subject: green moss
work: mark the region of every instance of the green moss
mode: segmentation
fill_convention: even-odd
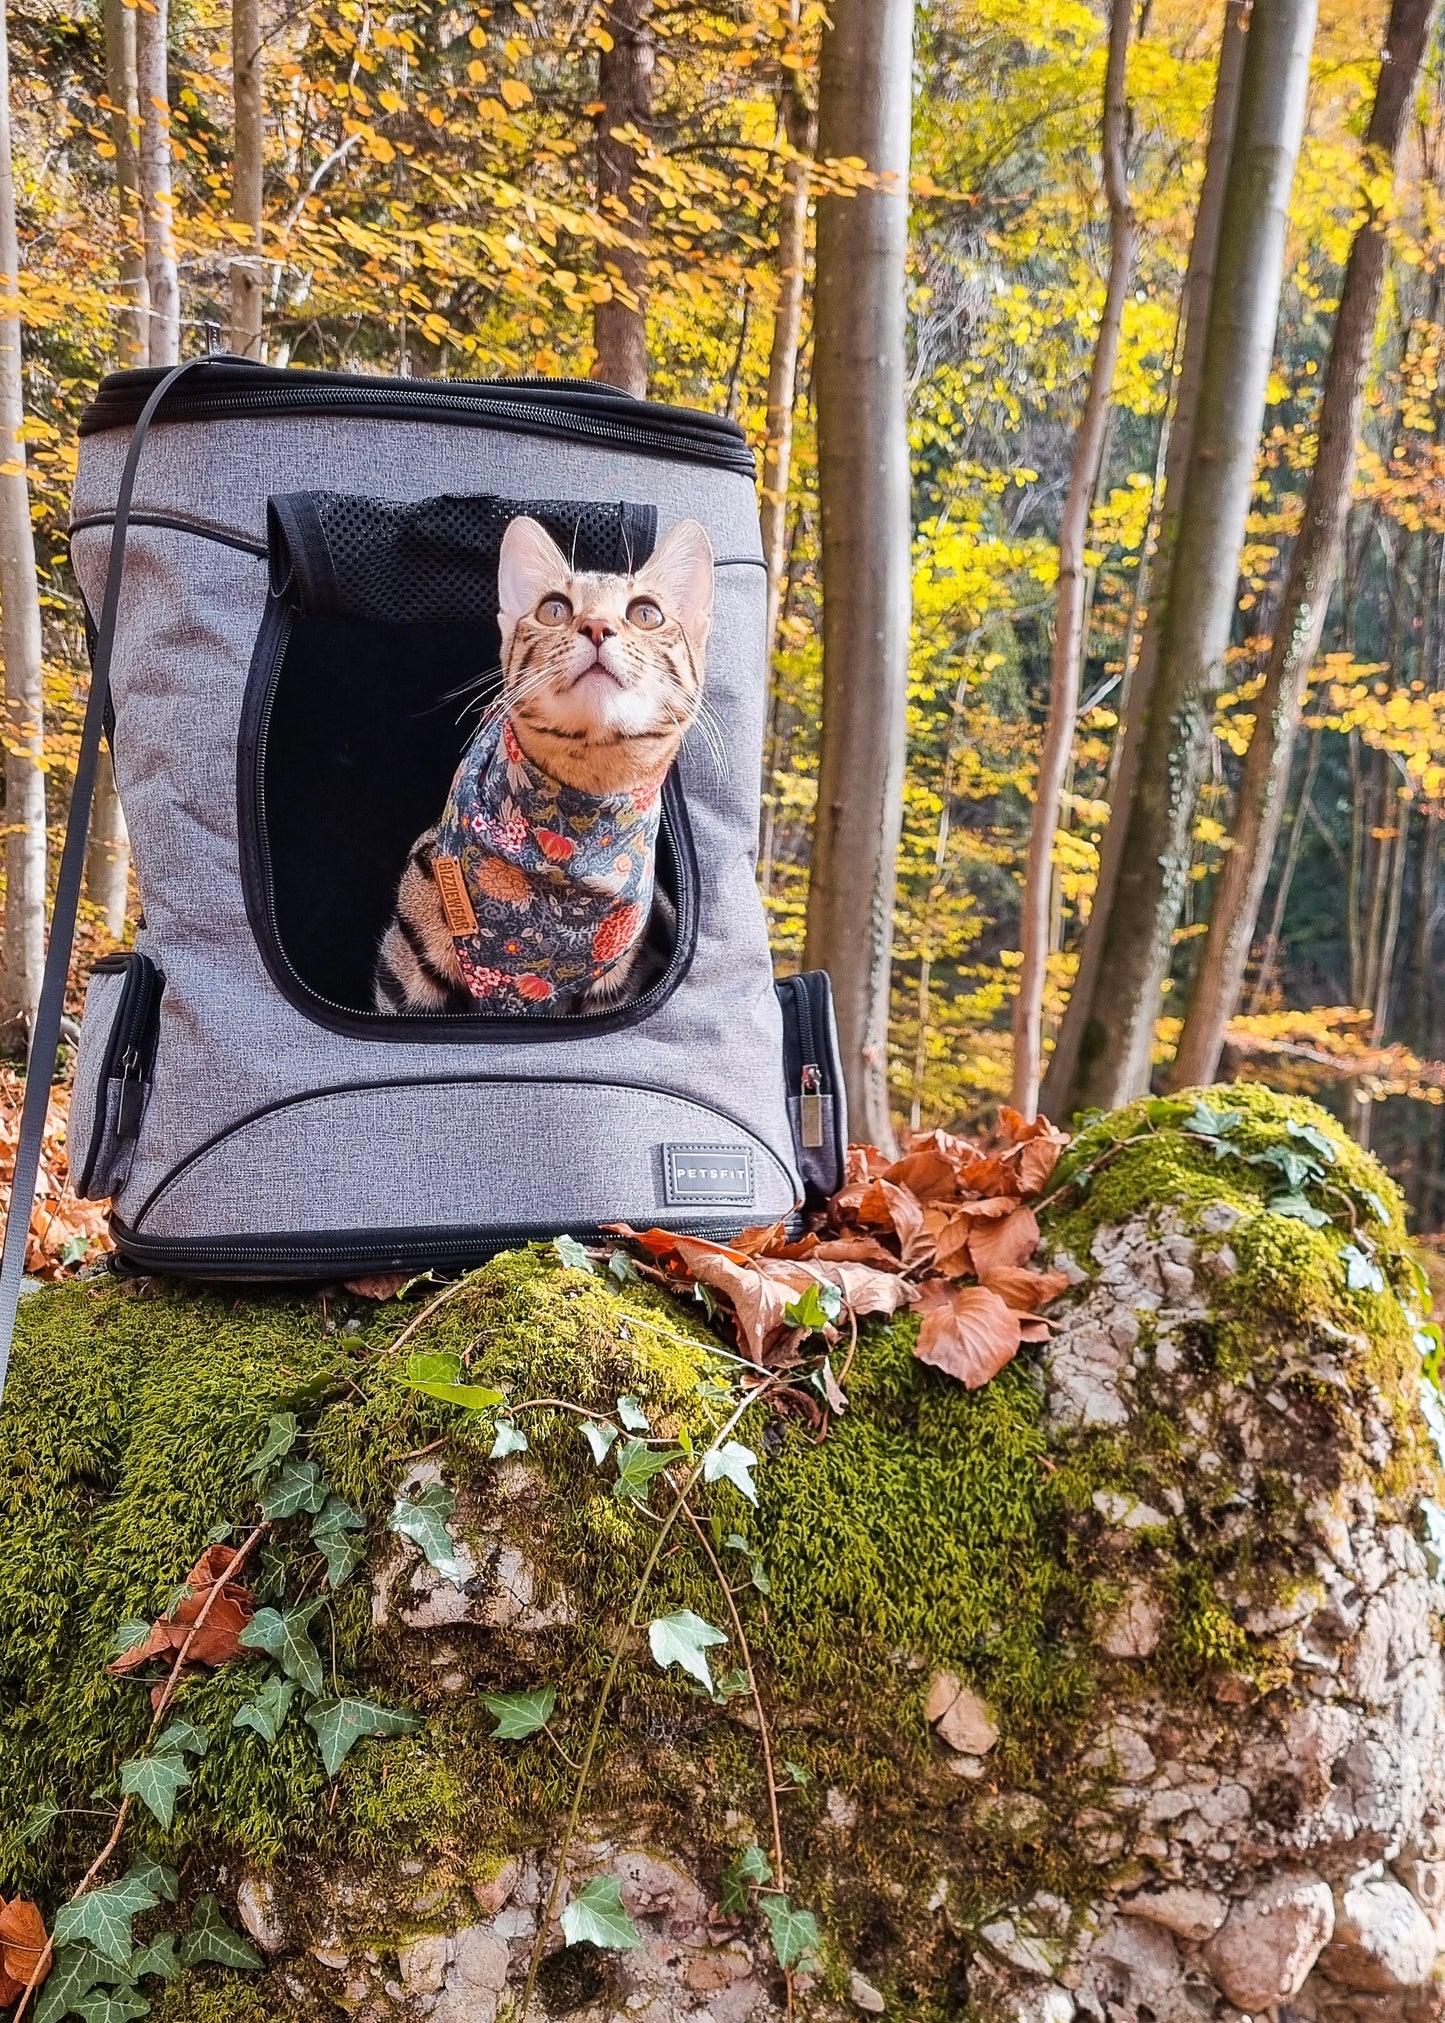
[[[263,1988],[244,1975],[203,1968],[186,1973],[179,1982],[164,1987],[152,2003],[153,2023],[271,2023],[276,2013]],[[157,1984],[146,1983],[148,1991]]]

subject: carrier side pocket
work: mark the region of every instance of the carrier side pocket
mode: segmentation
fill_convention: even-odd
[[[806,1185],[809,1206],[817,1206],[843,1185],[847,1137],[846,1100],[837,1037],[830,978],[824,970],[778,979],[775,985],[783,1015],[785,1089],[798,1169]]]
[[[140,1126],[151,1088],[164,980],[156,964],[143,953],[134,951],[108,956],[94,966],[87,990],[71,1111],[69,1138],[72,1180],[77,1196],[102,1200],[119,1189],[128,1177]]]

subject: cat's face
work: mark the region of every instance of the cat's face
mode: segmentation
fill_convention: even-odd
[[[693,520],[672,527],[647,563],[630,576],[574,570],[541,524],[525,515],[507,525],[499,558],[499,620],[507,711],[524,752],[549,775],[590,792],[615,792],[660,779],[701,704],[705,648],[712,615],[713,559],[706,532]]]

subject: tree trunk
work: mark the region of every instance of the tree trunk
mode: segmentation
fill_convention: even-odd
[[[1440,918],[1437,903],[1440,863],[1440,813],[1434,805],[1427,807],[1421,850],[1412,953],[1409,1016],[1409,1041],[1419,1056],[1428,1057],[1432,1024],[1432,1001],[1435,983],[1433,951]]]
[[[1139,756],[1157,670],[1160,629],[1191,456],[1231,156],[1239,108],[1251,0],[1227,0],[1205,169],[1182,297],[1183,347],[1165,463],[1163,506],[1151,572],[1152,592],[1138,655],[1121,708],[1117,756],[1111,763],[1111,814],[1103,839],[1098,877],[1076,976],[1042,1090],[1044,1108],[1055,1117],[1072,1112],[1081,1060],[1097,1039],[1093,1003],[1099,981],[1104,941],[1123,856],[1127,818],[1139,776]]]
[[[1060,526],[1058,585],[1049,699],[1028,848],[1021,921],[1022,963],[1013,1019],[1012,1103],[1027,1120],[1036,1115],[1042,1058],[1043,1001],[1050,941],[1050,914],[1054,844],[1077,716],[1081,667],[1086,643],[1086,543],[1091,507],[1103,471],[1113,382],[1137,236],[1128,183],[1126,69],[1134,0],[1112,0],[1102,122],[1103,179],[1110,213],[1110,256],[1106,293]]]
[[[112,940],[120,940],[124,932],[127,911],[129,859],[128,835],[115,781],[114,768],[109,754],[103,751],[97,768],[84,870],[85,895],[99,913]]]
[[[1313,793],[1318,771],[1321,748],[1321,732],[1316,728],[1311,739],[1304,777],[1275,898],[1270,924],[1250,1005],[1251,1014],[1261,1010],[1273,986],[1281,947],[1283,925],[1307,823],[1311,819]]]
[[[905,306],[911,111],[913,0],[835,0],[821,55],[819,149],[824,158],[857,157],[885,181],[881,187],[819,198],[814,351],[822,534],[823,618],[823,707],[818,796],[807,914],[806,960],[832,973],[853,1133],[887,1148],[892,1141],[887,1056],[895,865],[901,827],[911,591],[910,459],[906,423]]]
[[[233,258],[230,264],[230,349],[235,355],[261,359],[265,270],[261,259],[264,131],[262,86],[263,82],[260,0],[232,0],[233,134],[233,218],[245,230],[252,251]]]
[[[180,313],[179,284],[174,232],[168,72],[168,0],[139,0],[136,16],[137,71],[141,119],[139,169],[150,314],[148,354],[151,366],[175,364],[179,357]]]
[[[1158,670],[1137,757],[1138,779],[1123,829],[1117,889],[1101,928],[1100,987],[1090,1020],[1091,1042],[1076,1079],[1079,1105],[1113,1107],[1148,1088],[1153,1033],[1189,870],[1191,828],[1212,739],[1212,709],[1223,675],[1278,314],[1289,200],[1304,117],[1317,0],[1255,0],[1246,48],[1237,127],[1231,158],[1194,434],[1160,628]]]
[[[594,306],[594,377],[644,399],[648,376],[646,329],[647,264],[640,242],[648,226],[646,195],[637,181],[638,155],[632,143],[615,138],[618,131],[631,127],[646,135],[652,118],[655,48],[649,26],[653,0],[611,0],[603,15],[613,44],[600,55],[598,98],[603,108],[596,119],[598,205],[611,224],[622,227],[627,236],[622,244],[601,249],[602,262],[614,289],[611,298]]]
[[[1208,1083],[1217,1071],[1225,1027],[1236,1005],[1276,844],[1301,707],[1329,605],[1355,473],[1365,391],[1386,270],[1387,240],[1376,203],[1372,202],[1352,244],[1331,343],[1318,424],[1318,446],[1256,715],[1235,809],[1232,848],[1225,856],[1214,894],[1209,931],[1170,1081],[1173,1088]],[[1414,102],[1436,0],[1393,0],[1366,147],[1371,173],[1392,184]]]
[[[760,512],[763,552],[769,573],[765,665],[771,674],[776,651],[788,549],[787,512],[792,453],[795,388],[804,301],[809,190],[807,161],[788,161],[779,218],[778,293],[770,354]],[[816,122],[799,88],[796,72],[787,71],[780,96],[781,122],[790,146],[800,155],[810,155],[816,143]]]
[[[136,10],[120,0],[104,0],[103,17],[111,138],[115,153],[117,200],[122,246],[120,280],[125,307],[120,316],[119,364],[127,368],[147,365],[149,358],[149,301],[139,195],[138,152],[140,128],[136,48]]]
[[[25,1040],[38,1002],[45,954],[46,816],[43,759],[43,640],[29,491],[25,468],[22,333],[19,293],[19,253],[13,172],[7,22],[0,7],[0,444],[6,469],[0,476],[0,643],[5,675],[6,897],[0,976],[0,1044],[13,1048]]]

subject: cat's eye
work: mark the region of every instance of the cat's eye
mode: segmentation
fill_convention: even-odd
[[[636,599],[628,606],[627,615],[629,622],[641,629],[657,629],[664,624],[664,614],[661,608],[655,601],[645,597]]]
[[[561,595],[552,595],[543,599],[537,607],[535,614],[536,621],[547,626],[558,626],[567,623],[573,616],[573,608],[569,600]]]

